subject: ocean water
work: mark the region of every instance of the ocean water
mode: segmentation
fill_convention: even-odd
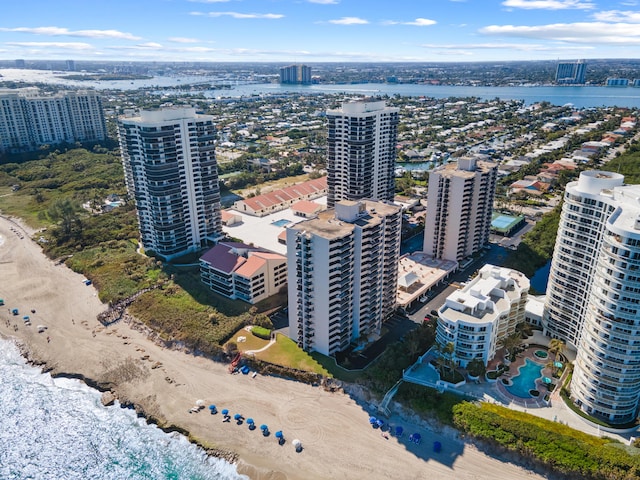
[[[100,401],[101,394],[77,380],[54,378],[27,364],[12,341],[0,339],[0,479],[5,480],[76,480],[98,479],[105,480],[184,480],[236,480],[248,478],[237,473],[235,466],[223,460],[208,457],[203,450],[192,444],[181,434],[169,434],[137,417],[134,411],[116,406],[104,407]]]

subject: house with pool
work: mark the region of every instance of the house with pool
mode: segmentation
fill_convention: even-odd
[[[473,359],[480,358],[485,365],[493,359],[500,346],[500,340],[514,333],[518,324],[525,321],[525,308],[528,300],[529,280],[523,273],[510,269],[487,264],[479,270],[478,275],[460,290],[456,291],[449,295],[438,311],[438,319],[436,331],[436,341],[442,348],[451,342],[454,346],[454,359],[459,366],[466,367]]]

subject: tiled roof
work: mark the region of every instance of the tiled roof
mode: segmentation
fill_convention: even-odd
[[[266,264],[266,260],[257,255],[251,255],[241,266],[236,269],[235,273],[242,276],[246,278],[251,278]]]

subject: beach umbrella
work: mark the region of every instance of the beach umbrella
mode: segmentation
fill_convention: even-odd
[[[418,433],[414,433],[413,436],[413,441],[416,443],[420,443],[421,437],[422,436]]]
[[[203,407],[205,404],[204,400],[200,399],[199,398],[196,402],[196,406],[201,407]]]
[[[227,409],[223,409],[221,412],[222,414],[226,416],[227,414],[228,416],[229,410]]]
[[[236,420],[236,421],[240,419],[241,417],[242,419],[242,415],[240,414],[235,414],[234,416],[234,420]]]
[[[262,424],[260,427],[260,429],[264,431],[264,430],[268,430],[268,426],[266,424]]]
[[[300,440],[299,439],[295,439],[292,441],[292,445],[295,447],[296,451],[296,452],[300,452],[302,449],[302,444]]]
[[[377,421],[376,417],[371,416],[369,419],[369,423],[373,425],[377,423]]]
[[[283,437],[283,435],[282,431],[278,431],[275,433],[275,437],[279,439]]]
[[[246,418],[246,423],[250,425],[254,424],[255,423],[253,418],[248,418],[247,420]]]
[[[401,436],[403,432],[403,428],[400,426],[396,426],[395,432],[397,432],[394,434],[398,437]]]
[[[211,412],[211,413],[215,413],[217,411],[216,406],[212,404],[212,405],[209,406],[209,408]]]

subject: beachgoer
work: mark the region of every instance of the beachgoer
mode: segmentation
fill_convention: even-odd
[[[50,340],[50,338],[48,335],[47,337],[47,341],[49,344]]]

